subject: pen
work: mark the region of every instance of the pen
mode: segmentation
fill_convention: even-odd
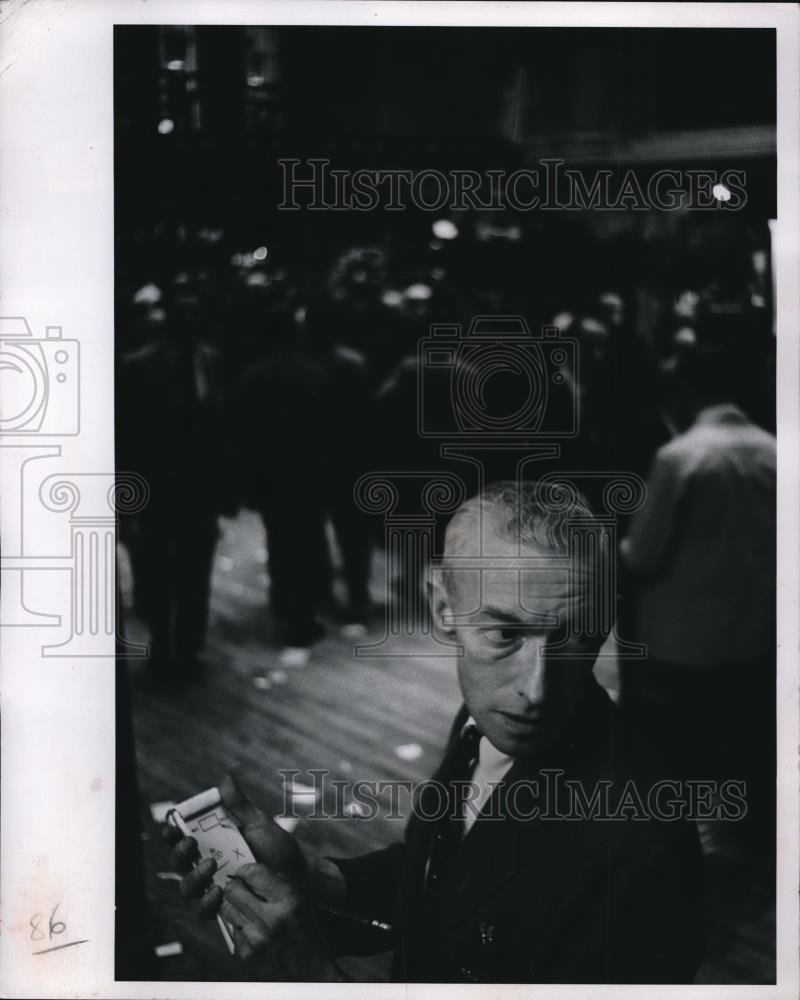
[[[326,904],[315,902],[314,905],[322,912],[334,917],[344,919],[364,926],[368,926],[384,932],[391,932],[392,928],[391,924],[379,920],[361,916],[350,912],[341,910],[331,907]]]
[[[337,918],[345,920],[388,933],[392,932],[392,925],[383,921],[372,918],[365,917],[351,912],[338,909],[317,901],[312,901],[315,908],[328,915]],[[250,891],[259,898],[263,899],[259,894],[254,891],[251,886]],[[233,879],[238,877],[232,873],[226,877]]]

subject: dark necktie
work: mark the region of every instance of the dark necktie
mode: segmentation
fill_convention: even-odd
[[[451,748],[441,770],[447,808],[443,816],[435,822],[428,859],[426,883],[426,888],[433,888],[443,877],[463,838],[464,832],[463,809],[465,794],[465,785],[469,782],[478,759],[481,734],[475,725],[467,725]]]

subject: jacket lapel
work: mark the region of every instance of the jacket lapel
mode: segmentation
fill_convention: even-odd
[[[395,926],[401,926],[404,914],[416,906],[424,892],[425,871],[435,824],[424,820],[412,810],[405,833],[406,850],[399,892],[395,907]],[[431,782],[445,782],[447,778],[447,763],[452,747],[469,715],[466,706],[462,706],[457,714],[450,732],[443,759],[433,777]]]
[[[495,789],[464,840],[441,886],[425,900],[423,928],[429,924],[445,931],[467,919],[518,874],[521,866],[521,837],[524,832],[526,839],[536,832],[545,831],[546,825],[539,819],[517,820],[510,818],[506,802],[508,790],[514,783],[524,778],[528,772],[526,761],[517,761],[508,772],[502,784]]]

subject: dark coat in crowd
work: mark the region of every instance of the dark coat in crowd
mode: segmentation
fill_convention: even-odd
[[[214,347],[203,341],[179,340],[166,331],[138,349],[123,356],[117,382],[117,465],[120,470],[136,471],[147,480],[152,494],[147,510],[155,516],[163,516],[167,511],[182,519],[195,512],[217,514],[229,506],[226,428],[224,424],[225,378],[222,359]]]
[[[185,327],[162,331],[154,339],[123,357],[117,382],[117,465],[120,470],[138,472],[148,483],[149,499],[142,511],[121,520],[121,538],[129,549],[134,579],[134,603],[150,629],[150,664],[188,671],[204,644],[208,620],[210,576],[218,532],[217,515],[231,509],[234,499],[229,472],[224,415],[224,369],[218,352],[208,343],[190,336]]]

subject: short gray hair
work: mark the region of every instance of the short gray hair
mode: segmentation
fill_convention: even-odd
[[[480,525],[487,524],[500,536],[537,548],[544,553],[562,556],[570,554],[570,523],[596,524],[596,519],[585,497],[567,481],[502,480],[489,484],[478,494],[467,500],[457,509],[446,528],[445,558],[441,566],[443,582],[449,591],[453,582],[453,567],[447,566],[447,556],[480,556],[483,539]],[[477,525],[472,532],[464,531],[470,525],[474,525],[477,520]]]

